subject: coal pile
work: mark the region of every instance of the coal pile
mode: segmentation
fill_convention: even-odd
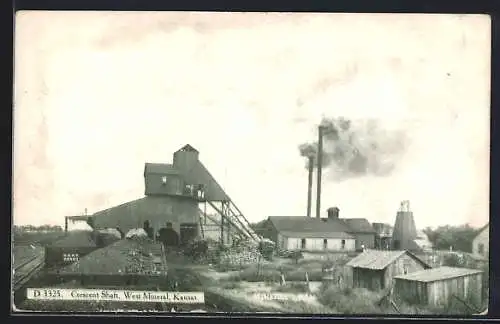
[[[101,249],[96,250],[82,258],[77,262],[65,267],[60,270],[59,274],[78,274],[105,275],[116,274],[125,275],[129,274],[140,275],[162,275],[166,272],[161,255],[161,246],[146,238],[137,238],[133,239],[123,239]]]

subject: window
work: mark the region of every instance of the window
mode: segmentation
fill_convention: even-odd
[[[306,249],[306,239],[301,239],[301,249]]]
[[[328,241],[329,240],[325,239],[323,241],[323,249],[325,249],[325,251],[328,247]]]
[[[167,181],[167,177],[166,176],[162,176],[162,185],[166,185]]]
[[[480,243],[478,246],[478,253],[481,255],[485,254],[484,253],[484,244]]]
[[[346,242],[343,238],[343,240],[341,240],[341,249],[345,249]]]

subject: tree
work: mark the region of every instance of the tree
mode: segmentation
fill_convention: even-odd
[[[430,241],[436,249],[441,250],[447,250],[451,247],[455,250],[466,252],[472,252],[472,242],[477,233],[477,229],[475,229],[467,224],[459,226],[441,226],[435,229],[428,227],[422,231],[428,236]]]

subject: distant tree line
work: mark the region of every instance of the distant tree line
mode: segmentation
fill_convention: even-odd
[[[472,252],[472,241],[478,233],[478,229],[467,225],[455,226],[441,226],[434,229],[429,227],[425,228],[423,231],[428,237],[429,241],[433,244],[434,248],[440,250],[448,250],[451,246],[454,251]]]
[[[14,225],[14,231],[45,231],[62,232],[63,230],[62,226],[56,225],[43,225],[39,226],[29,225],[21,225],[23,226],[18,225]]]

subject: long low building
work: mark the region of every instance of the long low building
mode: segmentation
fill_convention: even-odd
[[[358,250],[362,248],[373,248],[375,243],[375,232],[369,222],[365,219],[343,219],[339,218],[339,212],[338,208],[329,208],[327,218],[315,218],[299,216],[270,216],[260,227],[260,234],[276,243],[278,248],[288,250],[296,250],[312,252],[322,251],[327,252],[349,252]]]

